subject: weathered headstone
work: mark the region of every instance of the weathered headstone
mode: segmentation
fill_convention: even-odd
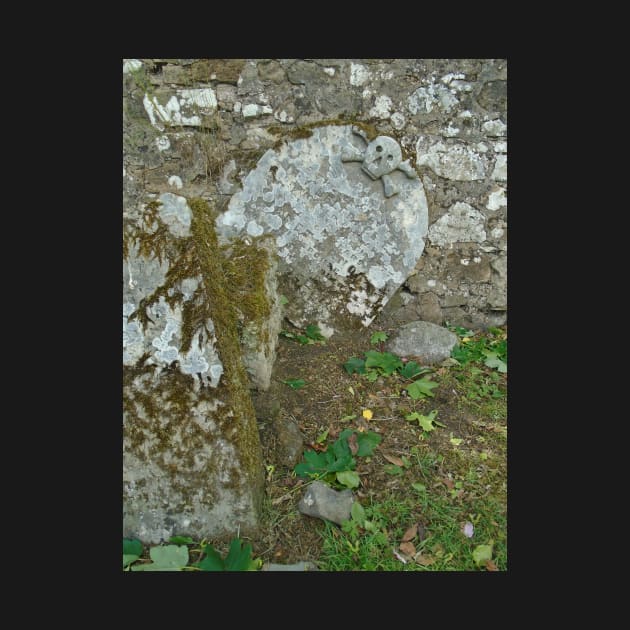
[[[268,249],[242,243],[235,261],[238,242],[222,249],[217,242],[212,214],[206,202],[166,193],[151,202],[126,209],[123,265],[123,535],[137,537],[148,543],[156,543],[176,533],[197,536],[226,535],[256,529],[262,497],[264,477],[257,423],[249,391],[250,384],[243,359],[243,347],[248,348],[253,359],[273,353],[278,329],[272,332],[266,348],[261,337],[269,321],[280,321],[270,315],[274,300],[265,274],[272,268]],[[263,323],[249,320],[247,300],[255,300]],[[249,330],[250,338],[244,347],[238,329]],[[245,284],[237,273],[237,268],[248,272]],[[248,286],[253,277],[258,277],[258,287]]]
[[[358,127],[344,125],[314,128],[305,132],[311,136],[286,142],[277,149],[267,151],[243,181],[243,189],[232,196],[227,210],[217,218],[217,229],[225,239],[248,236],[273,235],[278,249],[279,290],[289,299],[284,313],[296,326],[318,323],[324,332],[330,328],[339,330],[370,324],[379,311],[410,274],[422,253],[428,226],[427,202],[422,184],[394,138],[381,136],[371,139]]]

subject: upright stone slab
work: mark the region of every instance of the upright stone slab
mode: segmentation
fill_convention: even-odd
[[[134,536],[147,543],[156,543],[178,533],[195,537],[231,535],[256,528],[262,499],[264,476],[256,418],[249,393],[249,383],[243,362],[236,303],[239,284],[231,281],[233,266],[225,262],[214,231],[213,216],[205,202],[166,193],[151,202],[126,209],[123,272],[123,536]],[[264,255],[248,262],[248,247],[240,251],[247,271],[253,264],[265,274]]]
[[[312,128],[310,137],[289,141],[276,150],[268,150],[243,181],[243,188],[232,197],[227,210],[217,218],[217,229],[224,238],[273,235],[278,249],[280,291],[289,299],[284,313],[297,326],[318,322],[324,331],[330,328],[341,330],[369,324],[411,272],[423,251],[428,225],[427,202],[422,184],[407,160],[403,160],[400,146],[393,138],[382,136],[371,139],[357,127],[345,125]]]

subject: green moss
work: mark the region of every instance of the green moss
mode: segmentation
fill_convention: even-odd
[[[249,482],[247,491],[253,491],[256,503],[260,504],[264,479],[257,423],[249,389],[249,380],[243,364],[239,334],[239,318],[267,318],[269,305],[264,298],[264,277],[269,264],[268,254],[264,249],[236,243],[229,252],[219,246],[214,228],[215,213],[203,199],[188,199],[192,214],[190,238],[175,238],[159,218],[159,202],[148,203],[139,226],[127,225],[123,239],[124,255],[128,257],[133,244],[142,256],[167,261],[169,266],[163,284],[143,300],[131,317],[135,317],[146,326],[148,319],[147,309],[163,296],[172,307],[180,303],[182,310],[182,336],[181,351],[185,352],[198,332],[205,329],[208,319],[213,321],[216,348],[224,370],[218,388],[202,388],[193,394],[195,376],[182,374],[175,363],[161,370],[158,382],[152,380],[155,366],[150,364],[150,353],[146,353],[134,366],[125,366],[123,376],[123,409],[126,416],[124,434],[133,450],[140,452],[147,447],[147,457],[167,469],[173,464],[164,461],[164,453],[170,451],[181,464],[177,472],[178,481],[172,480],[185,495],[208,478],[193,474],[196,454],[207,446],[208,436],[191,418],[190,408],[204,399],[213,405],[218,399],[224,402],[213,414],[216,434],[224,436],[233,444],[240,456],[239,465]],[[184,278],[200,278],[200,283],[190,300],[185,301],[179,287]],[[243,485],[235,474],[224,484],[235,491]],[[225,260],[228,252],[235,260]],[[239,256],[246,257],[244,266]]]

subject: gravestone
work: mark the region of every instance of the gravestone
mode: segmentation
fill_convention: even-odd
[[[231,197],[227,210],[217,218],[216,227],[222,238],[274,236],[278,253],[279,289],[286,297],[285,315],[296,327],[318,322],[324,334],[369,325],[378,313],[413,270],[423,250],[428,227],[427,203],[422,183],[394,139],[386,136],[370,138],[356,125],[314,127],[306,132],[311,136],[286,142],[276,149],[270,149],[261,157],[255,169],[244,178],[242,188]]]
[[[263,495],[264,473],[257,423],[249,391],[250,385],[243,356],[249,352],[252,373],[266,355],[272,363],[278,329],[268,331],[269,321],[279,325],[279,317],[272,314],[278,297],[272,294],[273,261],[266,244],[233,242],[228,248],[220,248],[214,230],[214,216],[206,201],[164,193],[157,199],[125,209],[123,263],[123,536],[137,537],[147,543],[157,543],[177,534],[199,537],[231,535],[256,529]],[[261,310],[258,320],[252,320],[248,300]],[[239,336],[239,331],[248,331],[247,344]],[[244,281],[238,269],[247,272]],[[266,373],[259,376],[263,386]],[[257,287],[249,284],[257,278]]]

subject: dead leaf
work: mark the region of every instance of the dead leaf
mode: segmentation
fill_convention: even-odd
[[[488,571],[498,571],[498,569],[494,562],[491,560],[487,560],[485,564],[486,567]]]
[[[402,459],[396,456],[394,456],[388,455],[383,453],[383,457],[388,461],[391,463],[401,467],[405,465]]]
[[[431,556],[425,556],[420,553],[419,553],[415,556],[414,560],[415,558],[416,563],[422,566],[429,566],[435,563],[436,559]]]
[[[447,487],[449,490],[454,488],[454,482],[451,480],[447,478],[443,478],[442,481]]]
[[[418,530],[418,524],[414,524],[413,526],[408,529],[405,533],[402,538],[402,542],[406,542],[410,541],[415,537]]]
[[[402,552],[411,557],[413,557],[416,553],[416,549],[414,545],[410,542],[404,542],[400,544],[399,548]]]
[[[357,453],[359,448],[357,441],[357,437],[356,433],[352,433],[348,438],[348,445],[350,449],[350,450],[353,455]]]
[[[398,560],[405,564],[409,561],[408,560],[397,552],[396,549],[392,549],[393,553]]]

